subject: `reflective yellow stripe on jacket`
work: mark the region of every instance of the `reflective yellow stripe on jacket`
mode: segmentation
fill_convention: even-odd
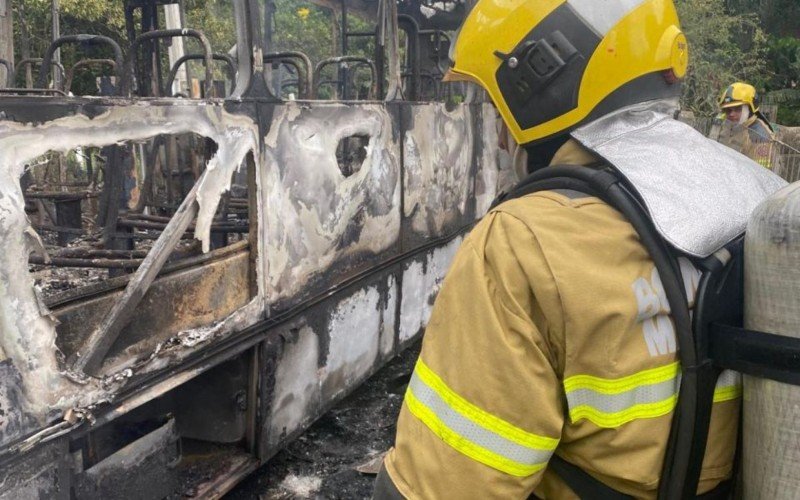
[[[729,370],[725,370],[720,375],[717,382],[714,394],[714,403],[718,403],[735,399],[741,397],[742,391],[742,378],[741,373]]]
[[[430,430],[451,447],[474,460],[513,476],[528,476],[544,468],[560,440],[527,432],[473,405],[448,387],[423,361],[419,358],[406,393],[405,402],[411,413],[425,424]]]
[[[565,378],[564,386],[568,404],[570,419],[574,422],[585,419],[600,427],[607,428],[615,428],[636,419],[660,417],[671,412],[676,406],[680,381],[680,366],[678,361],[664,366],[645,370],[629,376],[616,379],[609,379],[588,375],[577,375]],[[714,395],[714,403],[726,401],[737,398],[741,395],[741,375],[735,372],[725,370],[718,379]]]

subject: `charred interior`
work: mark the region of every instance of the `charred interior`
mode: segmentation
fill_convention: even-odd
[[[104,147],[79,147],[66,153],[48,152],[28,164],[23,178],[25,209],[34,229],[42,236],[44,254],[32,254],[29,261],[37,284],[48,304],[67,301],[81,294],[81,286],[130,275],[141,263],[200,176],[216,147],[214,142],[192,134],[171,136],[158,136],[150,140]],[[216,250],[237,242],[246,241],[249,229],[246,164],[237,172],[214,217],[212,228],[212,248]],[[194,220],[168,258],[170,264],[202,254],[199,243],[191,238]]]
[[[57,319],[57,346],[68,359],[89,348],[86,334],[97,328],[106,317],[160,238],[175,234],[169,247],[157,250],[164,254],[156,283],[149,290],[148,302],[140,305],[138,315],[124,326],[103,357],[113,358],[131,348],[151,351],[159,342],[183,329],[195,328],[219,320],[245,304],[255,295],[253,286],[244,286],[254,278],[248,259],[250,226],[248,178],[254,179],[252,157],[248,158],[227,181],[231,188],[221,196],[212,219],[207,253],[194,235],[197,228],[197,216],[191,218],[179,228],[170,227],[170,223],[195,187],[218,148],[213,140],[194,134],[157,135],[150,139],[101,147],[79,147],[64,153],[48,152],[27,165],[23,179],[26,214],[41,237],[43,247],[29,257],[30,269],[45,304]],[[182,304],[175,302],[174,291],[179,286],[192,300]],[[172,303],[172,307],[164,309],[164,302]]]

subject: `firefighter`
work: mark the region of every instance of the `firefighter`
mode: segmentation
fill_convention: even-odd
[[[719,106],[727,121],[747,127],[751,132],[751,139],[755,142],[768,142],[773,139],[774,133],[772,127],[760,111],[758,104],[758,96],[755,88],[747,83],[737,82],[727,87],[720,97],[718,102]]]
[[[738,150],[763,166],[770,168],[771,150],[774,135],[774,131],[766,118],[760,111],[758,105],[758,96],[755,88],[747,83],[737,82],[727,87],[722,93],[718,101],[719,107],[724,117],[727,130],[722,135],[722,142]]]
[[[572,190],[541,191],[502,203],[485,216],[464,240],[441,287],[399,417],[396,439],[376,480],[374,498],[445,499],[525,498],[533,493],[540,498],[575,498],[575,494],[553,467],[556,457],[585,471],[592,479],[622,494],[655,499],[681,379],[674,326],[659,274],[633,228],[623,216],[601,200]],[[651,168],[656,176],[667,175],[696,152],[680,135],[656,134],[651,140],[637,139],[621,151],[602,155],[574,138],[574,132],[633,108],[667,103],[674,110],[688,63],[688,50],[672,0],[551,0],[478,0],[461,28],[452,52],[453,66],[446,78],[473,81],[486,90],[518,143],[527,146],[529,172],[551,165],[598,166],[614,154],[627,155],[628,165]],[[709,435],[697,493],[723,496],[732,472],[739,412],[740,379],[722,377],[716,387]],[[679,260],[690,307],[699,274],[688,259]],[[629,116],[643,124],[633,137],[646,137],[650,107]],[[688,194],[707,199],[707,185]],[[591,132],[617,133],[602,127]]]

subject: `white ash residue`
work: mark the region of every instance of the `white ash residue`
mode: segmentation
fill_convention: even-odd
[[[311,476],[300,476],[293,474],[288,474],[283,480],[280,485],[280,488],[293,495],[297,498],[311,498],[316,492],[320,490],[322,483],[322,477],[313,475]]]

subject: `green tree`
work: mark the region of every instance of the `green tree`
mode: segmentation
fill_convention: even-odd
[[[232,0],[186,0],[184,4],[185,11],[186,27],[200,30],[205,34],[209,41],[213,52],[220,53],[228,53],[234,46],[236,42],[236,31]],[[191,45],[191,49],[187,47],[187,52],[195,52],[200,53],[201,49],[199,45]]]
[[[800,3],[796,0],[727,0],[726,5],[733,13],[754,13],[759,16],[763,30],[770,35],[781,37],[800,37]]]
[[[86,33],[108,36],[119,44],[126,54],[131,41],[127,39],[124,11],[124,2],[120,0],[59,0],[61,35]],[[42,58],[52,40],[52,0],[19,0],[12,3],[15,17],[15,44],[18,50],[17,60],[28,58]],[[236,41],[235,24],[231,0],[186,0],[185,5],[187,27],[195,28],[204,32],[211,43],[212,51],[226,53],[233,47]],[[61,55],[63,65],[67,70],[80,59],[91,58],[112,58],[113,52],[105,47],[98,48],[67,45],[62,48]],[[94,77],[109,73],[108,68],[90,68],[77,75],[73,90],[77,93],[94,93]],[[186,39],[186,53],[201,53],[201,46],[193,39]],[[26,86],[26,72],[18,71],[17,86]],[[38,65],[30,72],[35,81],[39,71]],[[215,73],[219,77],[225,76],[217,63]],[[169,69],[165,54],[163,64],[165,74]],[[134,11],[134,23],[138,22],[138,11]],[[162,15],[160,28],[165,28]]]
[[[754,13],[730,11],[724,0],[677,0],[676,3],[689,44],[690,52],[690,62],[682,100],[683,107],[703,116],[713,115],[717,109],[716,101],[719,94],[726,86],[735,81],[747,81],[763,89],[767,38],[761,28],[758,15]]]
[[[61,35],[85,33],[104,35],[114,39],[125,51],[124,34],[125,21],[122,2],[103,0],[59,0]],[[16,60],[43,57],[52,40],[52,0],[25,0],[12,2],[12,11],[14,18]],[[113,51],[104,47],[99,49],[87,49],[66,44],[61,50],[62,64],[68,69],[81,58],[112,58]],[[39,69],[35,67],[18,68],[16,86],[25,86],[26,73],[30,73],[34,81],[38,75]],[[94,79],[90,75],[95,72],[87,73],[89,81]]]
[[[765,71],[760,81],[762,94],[766,94],[766,101],[778,105],[777,121],[782,124],[793,126],[800,125],[800,55],[800,0],[727,0],[727,6],[736,14],[754,14],[758,15],[762,29],[768,35],[767,50],[765,57]]]
[[[274,0],[273,33],[273,44],[269,51],[274,52],[291,50],[304,52],[314,65],[325,59],[341,54],[341,12],[317,5],[307,0]],[[347,54],[360,56],[373,60],[375,48],[373,37],[349,37]],[[332,82],[338,79],[337,64],[326,65],[320,79],[319,94],[322,99],[331,98],[335,89]],[[350,11],[347,17],[349,32],[370,32],[375,30],[375,21],[358,12]],[[362,92],[369,86],[371,78],[367,67],[350,64],[348,80],[354,83],[357,92]]]
[[[778,90],[786,88],[792,88],[800,83],[800,38],[790,37],[771,37],[768,46],[768,51],[767,66],[769,79],[767,83],[768,90]]]

